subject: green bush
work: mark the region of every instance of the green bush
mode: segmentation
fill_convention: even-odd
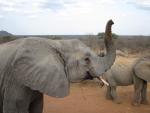
[[[15,36],[0,36],[0,43],[3,43],[11,41],[17,39]]]

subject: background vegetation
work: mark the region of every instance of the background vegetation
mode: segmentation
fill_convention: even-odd
[[[115,44],[117,49],[123,52],[130,53],[134,54],[135,53],[145,52],[150,53],[150,36],[120,36],[114,33],[113,32],[113,36]],[[96,52],[99,53],[105,49],[103,38],[104,38],[104,33],[98,33],[98,35],[51,35],[41,36],[43,35],[33,36],[36,37],[40,37],[47,38],[55,40],[66,39],[79,39],[84,43],[91,48]],[[16,36],[12,35],[10,36],[0,36],[0,43],[4,43],[15,40],[16,39],[31,37],[33,37],[32,35],[28,36]]]

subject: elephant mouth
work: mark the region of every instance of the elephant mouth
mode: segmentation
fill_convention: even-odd
[[[93,76],[89,73],[91,72],[86,72],[86,76],[85,76],[84,80],[93,80]]]

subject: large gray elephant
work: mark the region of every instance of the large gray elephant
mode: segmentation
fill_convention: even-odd
[[[145,81],[150,81],[150,57],[139,58],[125,57],[118,56],[115,61],[114,65],[112,66],[110,70],[109,70],[105,73],[104,74],[103,78],[110,84],[108,85],[107,86],[106,99],[112,100],[116,103],[118,104],[121,103],[120,99],[118,98],[116,90],[117,88],[117,86],[123,86],[134,85],[135,87],[135,94],[134,98],[133,105],[146,104],[148,103],[147,99],[146,90],[147,86],[147,82]]]
[[[42,113],[43,105],[43,93],[53,97],[58,97],[58,98],[67,96],[69,93],[69,82],[78,82],[87,79],[95,77],[99,77],[101,75],[111,67],[115,59],[116,54],[115,53],[115,48],[112,40],[111,33],[111,27],[114,21],[109,20],[106,27],[105,45],[106,45],[107,52],[106,56],[102,57],[98,57],[93,51],[80,41],[76,39],[68,40],[53,40],[41,38],[32,38],[20,39],[0,45],[0,113]]]
[[[143,104],[148,104],[147,95],[147,82],[150,82],[150,56],[146,56],[142,58],[137,61],[133,69],[134,75],[135,75],[134,78],[134,90],[135,88],[134,103],[132,104],[137,105],[138,105],[142,103]]]

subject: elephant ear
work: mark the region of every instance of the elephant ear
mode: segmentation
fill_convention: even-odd
[[[66,75],[65,68],[61,59],[55,52],[51,51],[51,49],[42,49],[42,47],[38,49],[29,47],[28,49],[21,49],[16,53],[12,66],[12,76],[20,83],[24,86],[26,86],[32,89],[33,90],[37,90],[50,96],[56,97],[60,97],[59,98],[67,96],[69,93],[69,83],[68,79]]]
[[[136,64],[134,68],[134,73],[135,71],[136,76],[146,81],[150,82],[150,61],[148,60],[142,60],[140,61]]]

